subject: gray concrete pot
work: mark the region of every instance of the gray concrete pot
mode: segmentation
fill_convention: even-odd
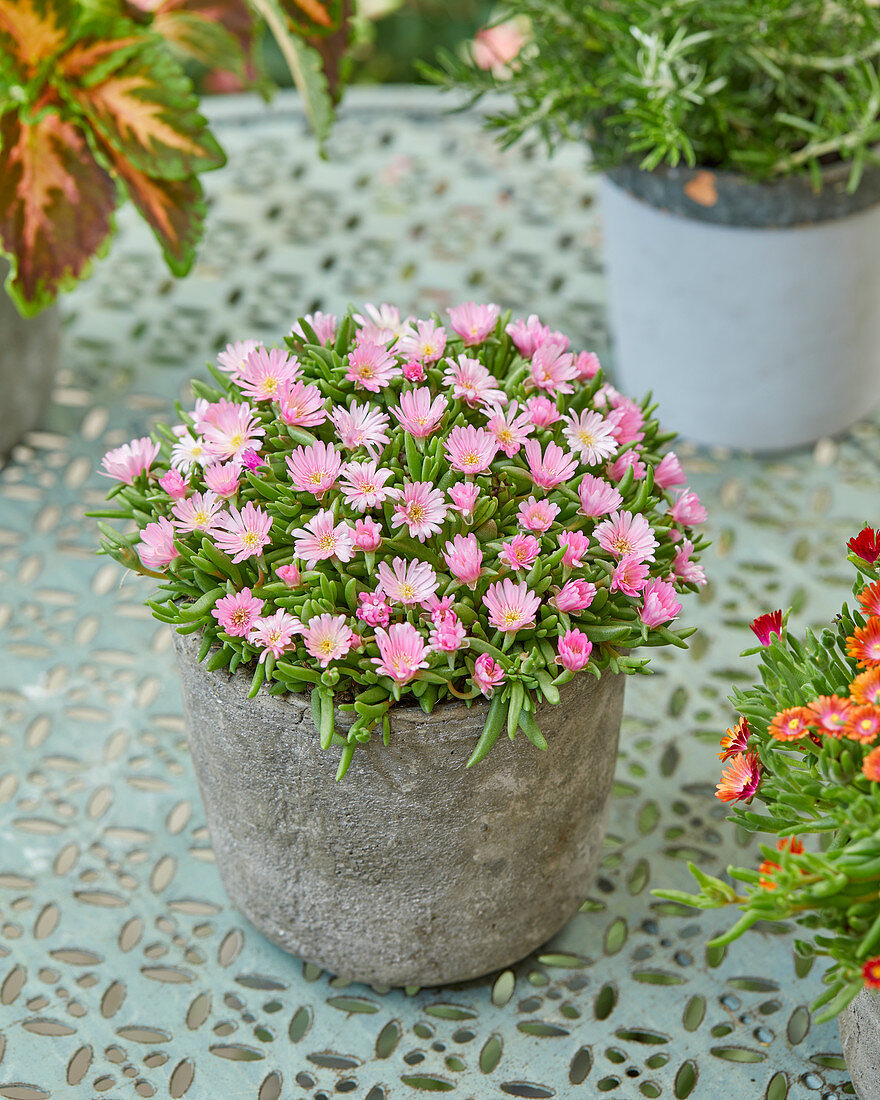
[[[345,780],[333,782],[340,750],[321,751],[306,696],[247,696],[249,676],[209,671],[197,663],[198,638],[174,635],[190,746],[221,878],[233,903],[260,931],[283,948],[342,977],[375,984],[427,986],[459,982],[502,968],[527,955],[561,928],[585,898],[603,847],[623,702],[624,676],[576,677],[563,691],[560,705],[542,707],[537,720],[551,747],[540,753],[520,734],[513,743],[503,736],[481,765],[464,769],[485,719],[486,705],[444,704],[428,717],[417,707],[398,707],[392,713],[392,738],[386,749],[379,738],[357,751]],[[351,718],[340,713],[337,725],[345,729]]]
[[[852,1083],[860,1100],[880,1100],[880,996],[864,990],[838,1017],[839,1030],[845,1059]]]
[[[621,389],[640,395],[651,390],[663,413],[683,436],[701,444],[765,451],[787,450],[842,431],[880,403],[880,170],[870,168],[854,195],[845,193],[849,166],[836,165],[826,169],[821,193],[803,178],[760,184],[731,173],[669,167],[646,173],[628,166],[609,173],[601,182],[610,311]]]

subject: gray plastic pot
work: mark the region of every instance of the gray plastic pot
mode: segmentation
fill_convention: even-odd
[[[823,190],[816,193],[804,178],[757,184],[732,173],[664,168],[649,173],[625,166],[602,178],[601,188],[610,312],[620,388],[639,396],[651,390],[664,416],[685,437],[697,443],[768,452],[789,449],[843,431],[880,404],[880,170],[869,169],[855,194],[846,194],[849,166],[837,165],[825,170]]]
[[[852,1083],[860,1100],[880,1100],[880,996],[863,990],[839,1016],[838,1021],[843,1051]]]
[[[485,720],[486,705],[443,704],[428,716],[415,706],[394,708],[390,746],[377,739],[357,750],[345,780],[334,782],[340,749],[320,750],[307,695],[272,696],[265,692],[248,701],[249,675],[209,671],[197,662],[198,638],[174,634],[188,734],[219,872],[233,904],[263,933],[281,947],[344,978],[375,984],[430,986],[464,981],[512,964],[553,936],[583,903],[600,858],[606,828],[624,694],[624,676],[577,677],[563,689],[560,705],[541,707],[537,719],[550,747],[541,753],[520,734],[513,743],[503,736],[480,765],[464,768]],[[351,718],[338,714],[339,727],[345,729]]]

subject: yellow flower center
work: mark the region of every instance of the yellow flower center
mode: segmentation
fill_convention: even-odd
[[[278,386],[278,379],[274,377],[268,377],[263,380],[262,387],[264,393],[271,394],[276,393]]]
[[[242,537],[242,541],[245,547],[253,549],[258,547],[260,542],[260,538],[257,532],[253,531],[246,531]]]
[[[327,655],[331,654],[334,648],[334,641],[330,638],[326,638],[319,641],[318,648],[321,654]]]
[[[205,526],[209,521],[209,517],[206,511],[202,510],[194,513],[193,518],[193,522],[195,526]]]
[[[235,449],[241,447],[244,441],[244,435],[241,433],[237,433],[230,438],[230,445]]]
[[[613,544],[614,549],[622,555],[629,554],[632,550],[632,546],[628,539],[621,535],[616,538]]]
[[[319,537],[318,544],[321,550],[333,550],[335,547],[335,536],[331,533]]]
[[[238,608],[233,612],[232,619],[233,623],[239,626],[247,624],[249,620],[249,612],[243,608]]]
[[[510,626],[515,624],[520,621],[520,616],[518,612],[512,609],[509,609],[504,612],[503,620],[506,625]]]
[[[596,441],[595,437],[586,430],[581,429],[577,433],[577,438],[583,447],[591,447],[595,445]]]
[[[480,458],[478,454],[474,452],[469,452],[463,456],[462,463],[466,466],[477,466],[480,462]]]
[[[416,595],[416,590],[414,585],[409,582],[402,582],[400,588],[401,594],[401,598],[406,601],[415,599]]]
[[[410,520],[417,523],[421,522],[425,519],[426,512],[425,507],[417,503],[411,503],[407,513]]]

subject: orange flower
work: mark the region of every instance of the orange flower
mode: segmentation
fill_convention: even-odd
[[[846,726],[843,732],[846,737],[860,741],[863,745],[874,741],[880,731],[880,708],[869,704],[853,708]]]
[[[851,709],[849,702],[835,694],[830,696],[821,696],[809,705],[808,709],[814,717],[816,725],[821,733],[840,739],[844,734],[844,729],[850,717]]]
[[[880,667],[869,669],[856,677],[850,687],[852,697],[854,701],[862,704],[880,706]]]
[[[751,753],[738,753],[732,758],[728,767],[723,771],[720,783],[716,786],[716,797],[723,801],[749,800],[755,793],[760,783],[761,767],[757,754]]]
[[[858,599],[861,607],[865,613],[871,616],[880,616],[880,581],[876,581],[861,590],[858,595]]]
[[[724,751],[718,754],[719,759],[724,763],[736,754],[745,752],[751,731],[746,717],[741,717],[734,730],[728,729],[727,734],[722,737],[720,744]]]
[[[769,877],[781,868],[779,864],[771,860],[764,860],[759,869],[761,877],[758,881],[762,888],[769,890],[776,890],[776,883]],[[777,850],[782,851],[787,850],[794,854],[802,854],[804,850],[802,843],[795,837],[785,837],[777,840]]]
[[[862,771],[868,779],[878,782],[880,782],[880,746],[867,754],[863,760],[862,767]]]
[[[797,740],[809,733],[809,727],[814,724],[814,717],[811,711],[805,707],[792,707],[777,714],[769,726],[768,731],[773,738],[783,741],[792,741]]]
[[[867,988],[880,989],[880,956],[866,961],[862,968],[862,974]]]
[[[856,659],[860,667],[873,667],[880,664],[880,617],[871,616],[864,627],[856,627],[854,635],[847,638],[847,651],[850,656]]]

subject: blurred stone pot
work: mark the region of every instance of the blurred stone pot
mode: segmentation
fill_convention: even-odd
[[[345,780],[334,782],[340,749],[321,750],[306,695],[246,697],[251,678],[244,673],[210,672],[197,662],[199,637],[174,635],[190,746],[220,875],[233,904],[265,935],[285,949],[344,978],[376,984],[429,986],[463,981],[502,968],[522,958],[555,934],[584,901],[600,858],[606,828],[624,694],[624,676],[577,677],[563,689],[561,704],[541,707],[537,719],[550,747],[543,753],[520,733],[513,744],[503,735],[480,765],[464,769],[484,724],[487,705],[444,704],[428,717],[417,707],[394,708],[389,748],[379,738],[357,749]],[[339,714],[339,729],[350,723],[350,716]]]
[[[808,178],[758,184],[734,173],[664,167],[648,173],[627,165],[604,176],[601,184],[610,313],[619,382],[623,391],[640,395],[650,391],[681,435],[697,443],[769,452],[793,448],[842,431],[880,404],[880,169],[868,168],[855,194],[845,193],[850,166],[838,163],[824,170],[822,192],[814,192]]]
[[[839,1030],[845,1059],[852,1083],[860,1100],[880,1100],[880,996],[863,990],[838,1017]]]

